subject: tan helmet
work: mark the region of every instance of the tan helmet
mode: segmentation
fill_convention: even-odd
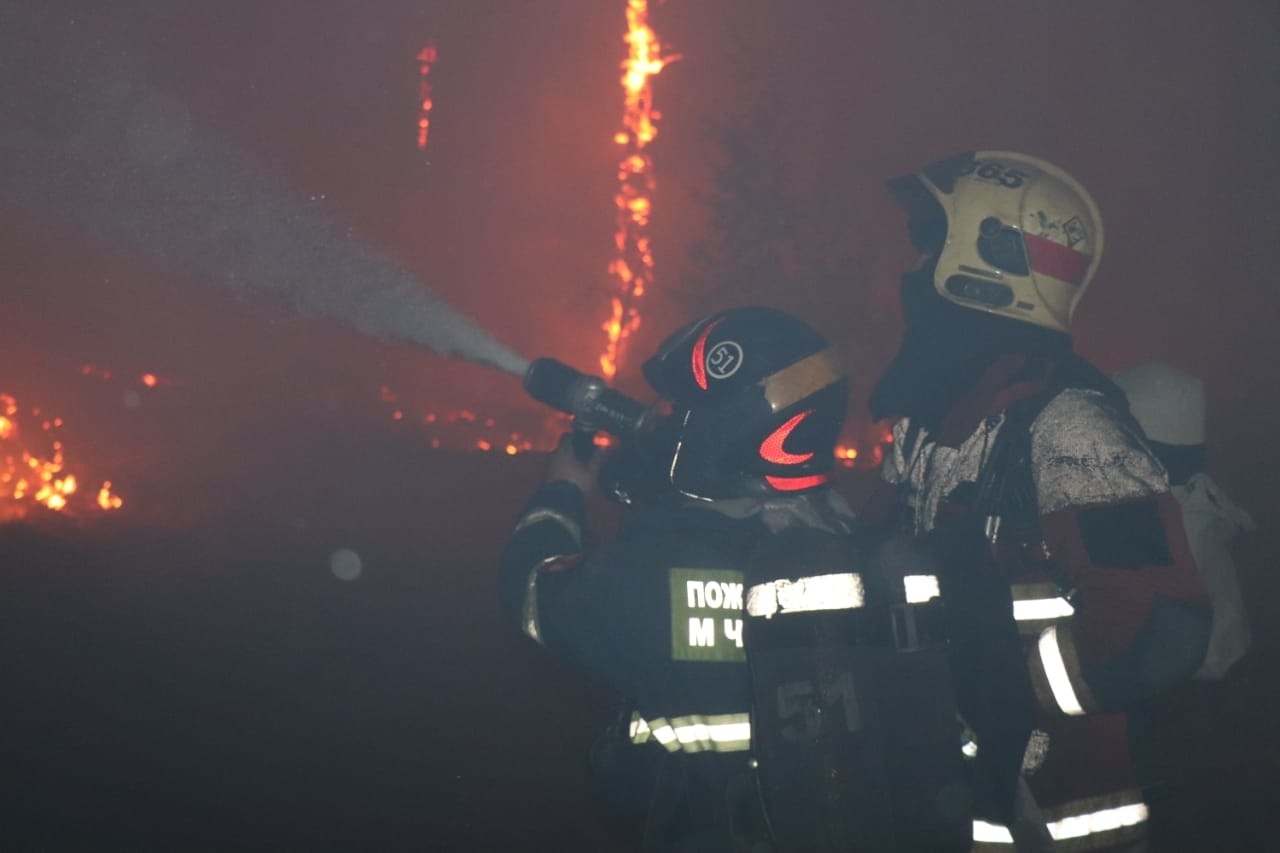
[[[958,305],[1067,333],[1075,307],[1097,269],[1103,249],[1103,228],[1098,209],[1087,191],[1072,177],[1050,163],[1023,154],[998,151],[979,151],[960,154],[923,168],[920,172],[889,181],[889,189],[912,218],[913,237],[919,246],[938,255],[933,285],[939,295]]]

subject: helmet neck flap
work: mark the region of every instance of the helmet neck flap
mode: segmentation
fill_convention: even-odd
[[[903,275],[902,290],[906,329],[899,351],[874,388],[868,403],[873,419],[906,417],[931,430],[1000,356],[1015,353],[1046,360],[1056,360],[1071,353],[1071,338],[1064,333],[995,315],[966,309],[938,296],[933,287],[934,273],[933,263]]]

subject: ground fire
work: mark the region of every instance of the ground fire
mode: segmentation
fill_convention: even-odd
[[[117,510],[123,505],[123,499],[112,491],[112,483],[106,479],[95,492],[80,489],[80,478],[70,468],[59,433],[63,425],[62,419],[45,414],[38,408],[23,409],[12,395],[0,393],[0,523],[26,518],[31,511],[73,512]]]

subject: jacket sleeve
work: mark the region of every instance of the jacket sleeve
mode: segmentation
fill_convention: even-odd
[[[1029,663],[1038,701],[1047,710],[1070,715],[1124,709],[1136,701],[1163,690],[1192,675],[1203,661],[1212,624],[1208,599],[1186,538],[1181,510],[1170,491],[1163,468],[1123,419],[1105,407],[1095,392],[1066,392],[1047,407],[1032,429],[1032,453],[1045,547],[1061,585],[1067,585],[1072,617],[1042,630],[1032,648]]]
[[[505,613],[526,635],[539,642],[543,642],[538,601],[539,578],[547,573],[572,569],[582,561],[585,523],[585,499],[580,489],[565,480],[543,484],[532,497],[519,518],[504,548],[500,566],[500,593]]]
[[[622,539],[596,546],[585,524],[585,501],[580,489],[566,482],[554,482],[541,487],[527,505],[505,547],[500,567],[500,592],[505,613],[513,624],[564,662],[621,693],[631,695],[643,678],[655,677],[652,664],[669,656],[668,575],[643,552],[648,544]]]

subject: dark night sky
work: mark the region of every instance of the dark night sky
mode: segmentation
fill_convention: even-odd
[[[847,350],[863,392],[890,356],[897,338],[896,279],[909,254],[899,215],[881,188],[885,178],[972,146],[1024,150],[1061,164],[1093,191],[1107,226],[1107,249],[1098,277],[1076,316],[1077,347],[1108,370],[1157,356],[1204,375],[1211,391],[1211,436],[1228,478],[1246,498],[1263,499],[1263,481],[1242,476],[1258,452],[1273,471],[1275,318],[1280,312],[1272,259],[1280,181],[1274,153],[1280,140],[1280,6],[1259,0],[1219,2],[836,2],[832,0],[670,0],[652,12],[658,35],[683,55],[655,83],[663,120],[653,151],[659,183],[654,219],[657,284],[638,346],[644,350],[691,312],[732,302],[732,283],[713,293],[688,292],[686,249],[706,231],[706,213],[695,197],[708,186],[717,154],[708,125],[761,104],[778,109],[786,130],[786,171],[807,215],[841,238],[857,263],[839,288],[764,296],[812,320]],[[199,127],[235,142],[302,195],[313,196],[517,351],[593,366],[606,310],[616,152],[611,139],[620,117],[621,0],[503,0],[280,3],[129,0],[115,3],[43,2],[50,38],[72,45],[106,69],[180,98]],[[0,385],[40,388],[56,400],[75,391],[65,369],[90,361],[175,375],[218,391],[209,404],[230,424],[270,399],[282,407],[309,396],[358,407],[384,382],[444,404],[526,408],[512,379],[199,288],[177,271],[138,263],[64,226],[49,224],[1,199],[4,306],[13,318]],[[414,148],[416,51],[429,35],[439,45],[431,146],[425,156]]]

